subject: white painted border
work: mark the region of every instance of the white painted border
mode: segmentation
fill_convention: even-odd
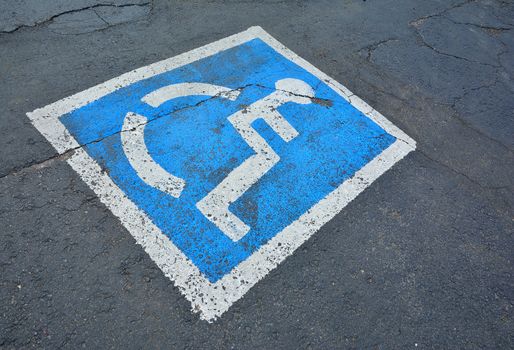
[[[232,304],[243,296],[250,288],[291,254],[377,178],[416,147],[415,141],[346,88],[289,50],[259,27],[251,27],[245,31],[177,56],[135,70],[27,114],[33,124],[50,142],[60,154],[75,148],[68,162],[89,186],[93,189],[100,199],[120,220],[137,241],[161,269],[175,284],[192,304],[193,311],[199,311],[202,319],[213,321],[227,310]],[[354,106],[392,135],[398,139],[369,163],[273,238],[216,283],[211,283],[198,269],[123,192],[75,140],[60,121],[59,117],[130,84],[199,60],[256,38],[261,39],[285,57],[319,78]]]

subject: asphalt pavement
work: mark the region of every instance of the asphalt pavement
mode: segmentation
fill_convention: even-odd
[[[282,1],[137,1],[133,0],[7,1],[0,3],[0,318],[0,348],[329,349],[396,349],[401,348],[514,349],[514,4],[511,0],[441,1],[404,0]],[[140,67],[192,50],[256,25],[260,26],[284,45],[345,86],[393,122],[417,142],[417,148],[384,174],[212,324],[200,319],[183,296],[68,163],[69,154],[60,155],[29,121],[26,113]]]

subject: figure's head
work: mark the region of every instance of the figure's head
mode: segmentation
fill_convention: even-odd
[[[315,97],[314,96],[314,92],[311,86],[305,82],[301,80],[292,78],[288,78],[279,80],[275,84],[275,89],[283,91],[288,92],[295,95],[294,102],[302,104],[307,104],[311,103],[311,98]]]

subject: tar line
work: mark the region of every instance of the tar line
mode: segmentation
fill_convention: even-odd
[[[279,264],[377,178],[415,148],[415,142],[380,114],[341,85],[286,48],[258,26],[245,31],[172,58],[130,72],[27,114],[34,125],[60,153],[77,149],[67,161],[122,223],[160,268],[179,288],[202,319],[213,322],[271,270]]]

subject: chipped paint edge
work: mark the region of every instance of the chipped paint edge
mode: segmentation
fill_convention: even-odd
[[[60,154],[72,150],[73,154],[67,161],[86,183],[91,187],[101,200],[121,222],[168,278],[170,278],[191,303],[193,312],[199,312],[202,319],[212,322],[226,311],[254,285],[290,255],[375,180],[416,147],[415,141],[342,85],[285,47],[260,27],[251,27],[245,31],[168,59],[137,69],[27,114],[33,124],[48,140]],[[197,268],[150,219],[147,215],[134,204],[75,140],[60,121],[59,117],[130,84],[176,68],[256,38],[261,39],[285,57],[319,78],[351,104],[397,139],[396,141],[350,178],[265,244],[216,283],[211,283]]]

